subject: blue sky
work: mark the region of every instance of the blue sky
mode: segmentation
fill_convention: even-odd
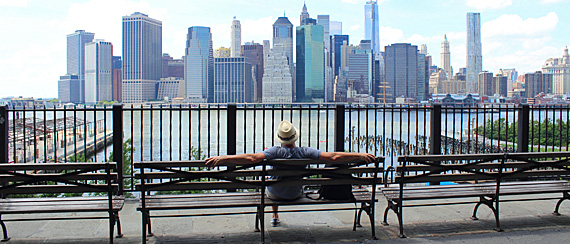
[[[303,0],[278,1],[274,0],[221,0],[215,1],[189,0],[0,0],[0,97],[13,96],[57,97],[57,81],[66,71],[66,35],[80,29],[95,33],[95,38],[113,42],[115,55],[121,55],[121,17],[139,11],[163,22],[163,51],[178,59],[183,55],[187,28],[191,26],[208,26],[212,28],[214,47],[229,46],[231,21],[235,15],[242,23],[242,42],[271,40],[272,33],[271,24],[285,12],[294,25],[298,25]],[[561,57],[564,48],[570,40],[570,15],[566,13],[570,8],[570,0],[379,0],[381,46],[404,41],[416,45],[426,44],[435,64],[440,64],[440,47],[443,35],[447,34],[451,47],[451,62],[455,72],[465,66],[466,12],[480,12],[482,20],[483,68],[495,73],[501,68],[515,68],[521,73],[538,71],[547,58]],[[357,44],[364,36],[364,5],[367,0],[306,0],[310,15],[329,14],[331,20],[343,22],[343,34],[349,34],[351,43]]]

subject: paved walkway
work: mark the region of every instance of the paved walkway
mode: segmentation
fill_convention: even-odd
[[[352,231],[353,211],[286,213],[281,215],[282,227],[267,227],[266,242],[271,243],[488,243],[538,244],[555,243],[567,243],[570,238],[570,202],[563,202],[560,211],[562,216],[551,216],[556,201],[507,202],[501,204],[501,223],[505,231],[500,233],[493,231],[494,221],[491,211],[482,206],[479,211],[480,221],[469,220],[473,205],[456,205],[429,207],[407,208],[404,213],[406,239],[397,238],[398,228],[395,215],[390,213],[389,222],[393,225],[385,226],[380,225],[385,203],[383,199],[377,204],[376,227],[378,240],[370,240],[370,227],[368,219],[363,218],[362,225],[356,232]],[[254,215],[234,215],[228,216],[185,218],[163,218],[153,220],[153,229],[156,236],[148,238],[150,243],[259,243],[259,233],[253,232],[254,222]],[[67,221],[6,222],[11,239],[8,243],[108,243],[108,222],[104,220],[75,220]],[[117,239],[115,243],[141,243],[141,214],[135,210],[136,202],[130,201],[120,213],[125,237]],[[266,224],[270,219],[270,215],[266,214]],[[17,216],[2,216],[6,219]]]

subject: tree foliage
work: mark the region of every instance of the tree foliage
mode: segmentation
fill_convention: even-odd
[[[532,121],[529,127],[529,145],[554,146],[566,147],[569,144],[568,131],[569,130],[568,123],[561,120],[562,119],[556,119],[553,123],[553,120],[549,118],[545,118],[542,122],[537,120]],[[511,142],[518,142],[518,124],[515,122],[507,123],[505,117],[497,120],[491,121],[490,119],[485,122],[483,126],[477,127],[477,134],[482,135],[487,138],[492,139]]]

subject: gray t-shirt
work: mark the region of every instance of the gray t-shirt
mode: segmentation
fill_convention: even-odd
[[[320,159],[321,151],[313,148],[307,147],[300,147],[288,148],[279,146],[275,146],[263,151],[263,152],[267,160],[278,159]],[[271,194],[283,199],[288,199],[293,200],[297,198],[302,195],[303,191],[303,186],[268,186],[267,189]],[[273,176],[272,179],[278,179],[278,176]]]

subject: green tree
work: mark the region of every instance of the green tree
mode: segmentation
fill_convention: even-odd
[[[123,176],[131,176],[132,174],[132,168],[130,167],[130,163],[132,159],[132,154],[135,150],[135,149],[132,144],[132,139],[130,138],[125,141],[124,141],[122,146],[123,148]],[[137,182],[133,177],[123,177],[123,182],[125,190],[126,189],[134,189],[134,187]],[[107,161],[112,162],[114,157],[113,152],[111,152],[109,157]],[[130,193],[126,193],[125,196],[127,197],[131,197],[134,196]]]

